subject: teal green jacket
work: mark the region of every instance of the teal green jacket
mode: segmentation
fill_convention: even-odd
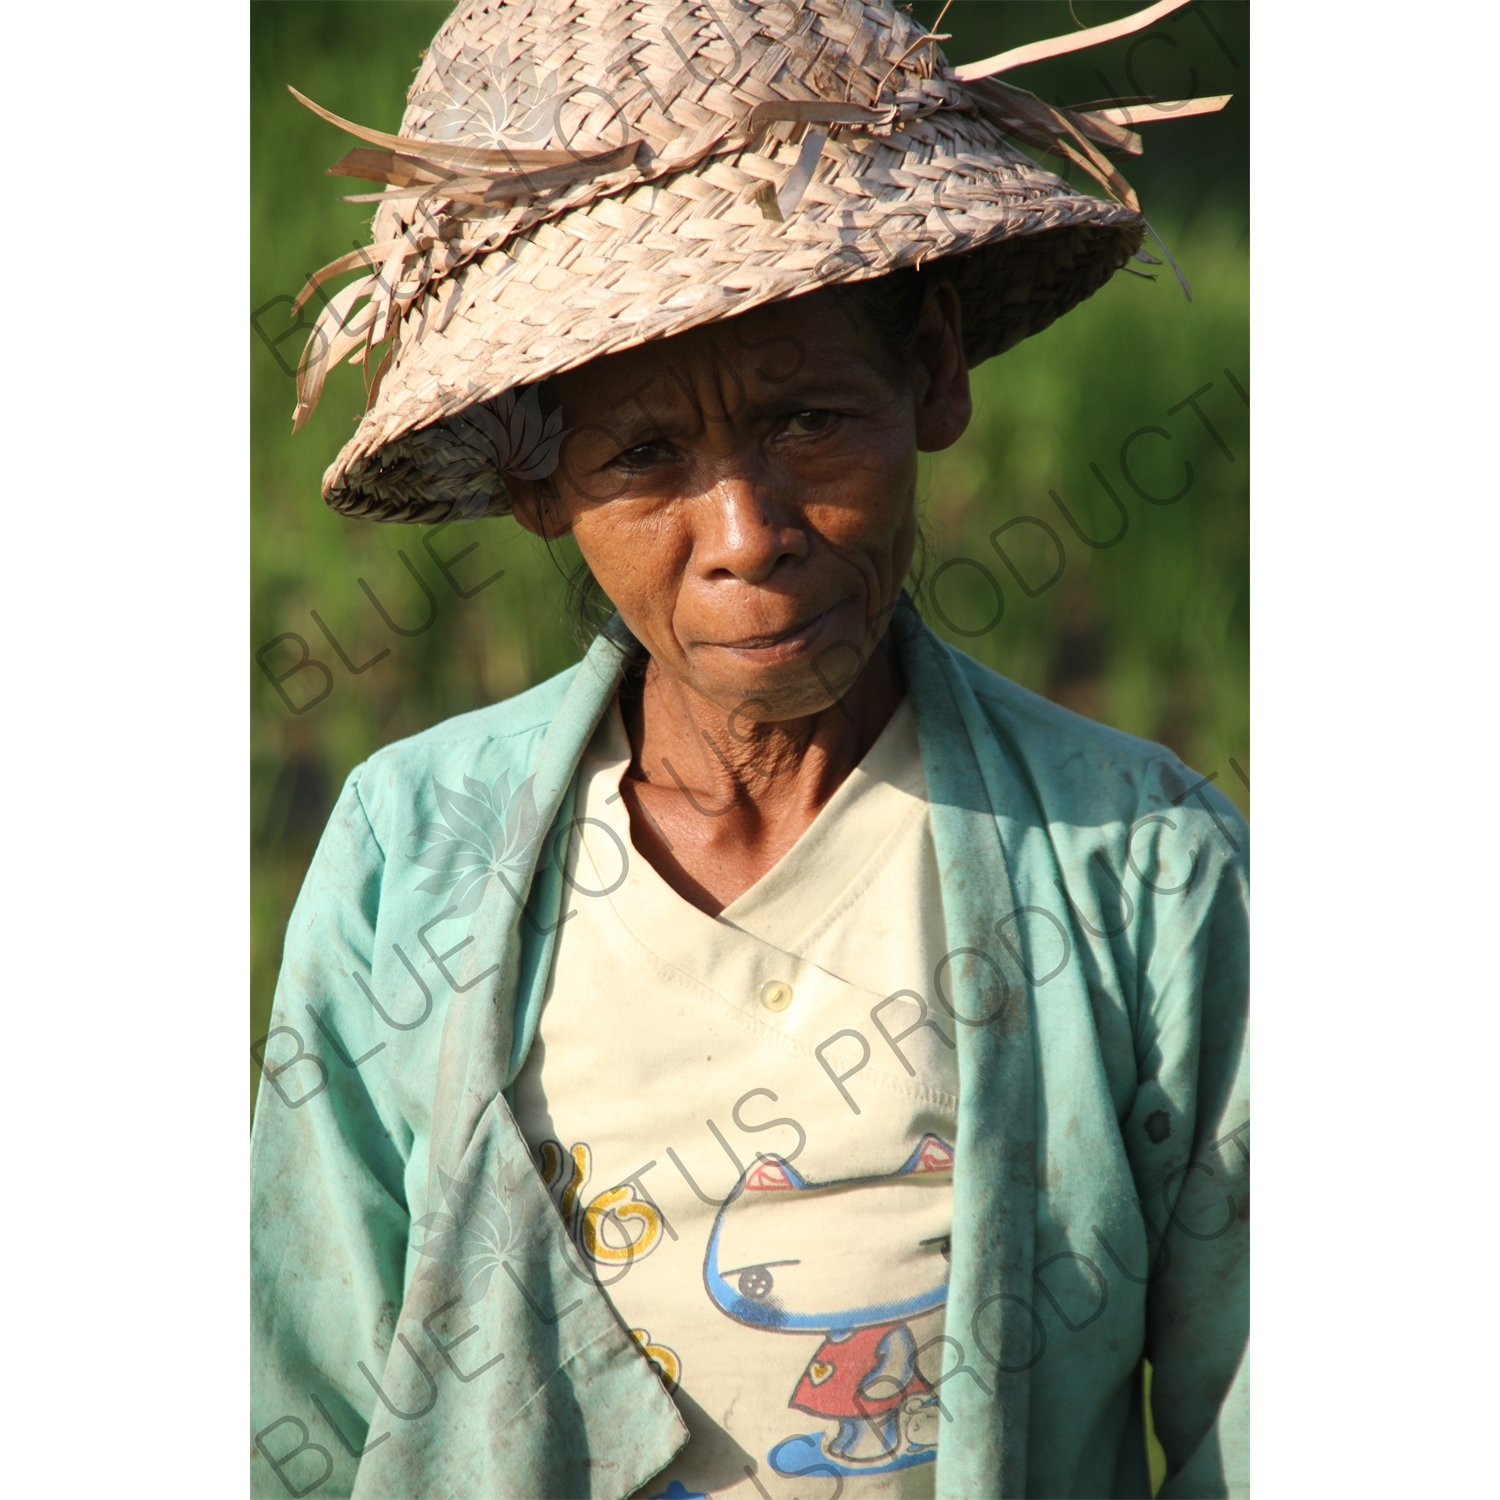
[[[289,923],[252,1140],[253,1494],[379,1497],[628,1497],[668,1463],[688,1435],[672,1400],[568,1239],[506,1100],[536,1031],[556,934],[570,907],[562,866],[580,756],[617,688],[631,642],[616,623],[574,668],[526,693],[384,749],[350,774]],[[927,997],[930,1019],[956,1040],[959,1087],[950,1286],[936,1385],[943,1404],[936,1479],[940,1497],[1148,1496],[1140,1365],[1152,1362],[1154,1426],[1168,1458],[1167,1497],[1248,1493],[1248,1252],[1247,831],[1231,804],[1164,749],[1096,725],[1028,693],[944,644],[905,609],[893,624],[925,766],[949,944]],[[437,825],[465,832],[468,853],[434,842]]]

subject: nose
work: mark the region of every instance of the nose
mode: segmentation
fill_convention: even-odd
[[[769,580],[783,561],[805,559],[810,549],[809,537],[798,515],[774,497],[766,483],[754,474],[739,472],[720,475],[711,491],[704,496],[704,512],[695,550],[696,561],[702,577],[715,581],[732,579],[757,585]]]

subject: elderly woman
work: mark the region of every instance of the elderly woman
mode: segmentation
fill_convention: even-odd
[[[305,413],[330,362],[361,350],[376,371],[366,420],[324,481],[327,500],[348,515],[419,522],[509,513],[539,537],[572,536],[613,614],[578,666],[524,694],[385,749],[351,774],[292,914],[254,1135],[254,1481],[257,1494],[654,1497],[807,1495],[1082,1496],[1146,1496],[1142,1359],[1173,1496],[1245,1492],[1247,1398],[1246,834],[1233,809],[1168,753],[1040,701],[937,640],[903,591],[917,550],[917,454],[953,444],[970,418],[968,370],[1087,297],[1140,246],[1143,220],[1099,145],[1136,142],[1117,110],[1059,111],[997,79],[1016,55],[956,70],[906,15],[872,4],[742,5],[647,25],[633,6],[461,7],[427,53],[398,138],[367,131],[339,169],[384,182],[372,251],[333,264],[367,274],[330,300],[302,372]],[[1124,201],[1078,194],[1006,144],[1006,135],[1074,155]]]

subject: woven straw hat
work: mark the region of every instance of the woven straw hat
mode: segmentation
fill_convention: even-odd
[[[341,358],[364,365],[369,397],[364,419],[323,478],[324,499],[346,516],[418,522],[507,513],[506,473],[533,477],[549,470],[560,437],[521,390],[594,358],[826,285],[863,280],[941,259],[962,301],[966,353],[971,366],[1041,330],[1096,290],[1140,248],[1145,225],[1133,193],[1103,152],[1139,153],[1133,123],[1221,107],[1225,100],[1113,101],[1063,111],[997,79],[1007,69],[1139,29],[1190,0],[1167,0],[1122,20],[953,69],[933,36],[885,0],[716,0],[695,5],[638,0],[488,0],[460,5],[431,43],[412,87],[399,136],[368,130],[301,102],[365,142],[329,170],[387,185],[351,200],[376,202],[372,245],[325,266],[302,291],[325,302],[299,368],[297,426],[315,407],[328,369]],[[1014,141],[1070,159],[1096,178],[1110,199],[1079,193],[1015,148]],[[357,269],[360,277],[330,297],[325,283]]]

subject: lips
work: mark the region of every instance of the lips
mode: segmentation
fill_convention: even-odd
[[[769,648],[788,643],[812,633],[826,618],[830,611],[825,611],[800,625],[791,627],[784,631],[748,637],[735,641],[724,643],[729,649],[742,650],[756,650]]]
[[[737,640],[719,643],[721,649],[744,653],[760,653],[793,650],[811,641],[827,622],[838,605],[834,605],[798,625],[794,625],[783,631],[744,637]]]

